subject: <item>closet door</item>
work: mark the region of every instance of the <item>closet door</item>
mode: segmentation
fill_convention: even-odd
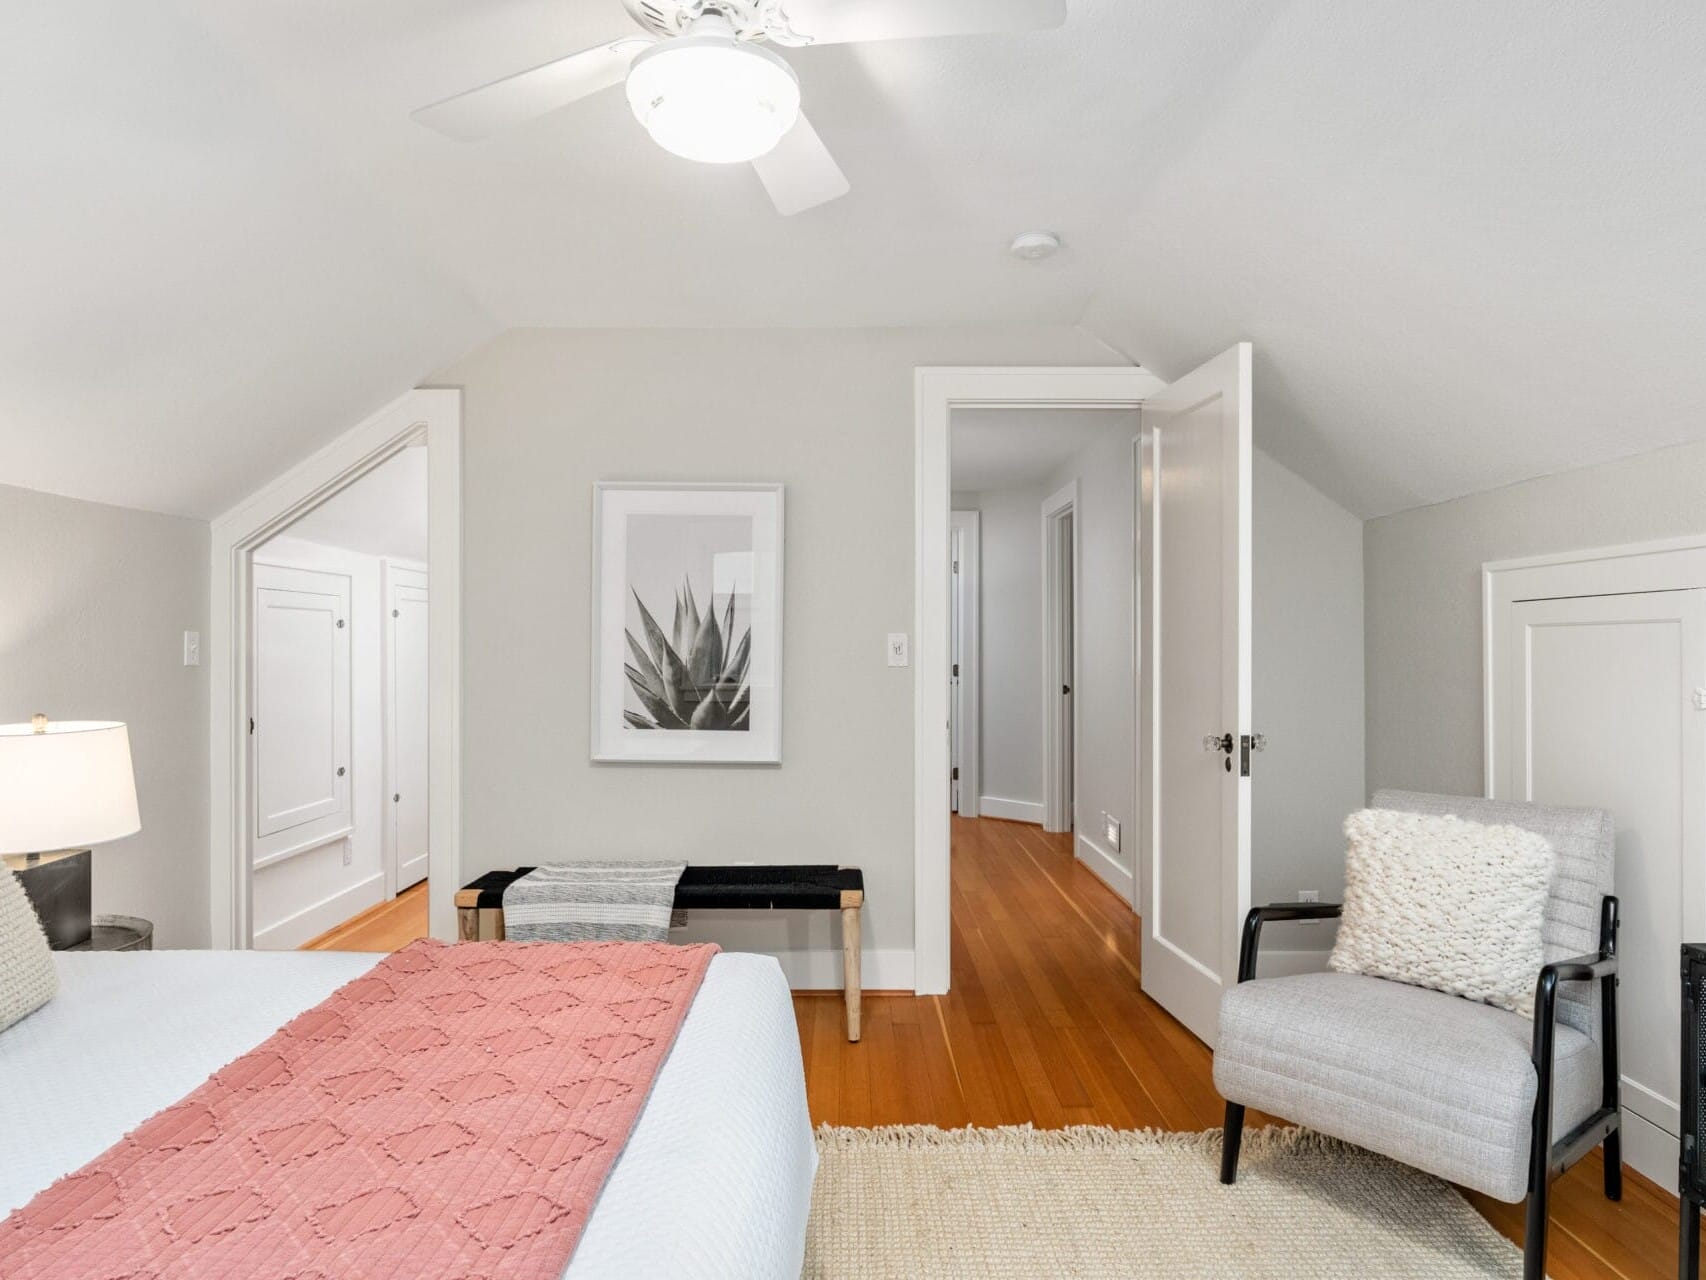
[[[278,846],[275,838],[329,818],[348,822],[351,790],[350,579],[345,575],[258,563],[254,566],[253,637],[254,722],[253,731],[256,854],[261,861]]]
[[[388,566],[387,730],[389,775],[390,844],[395,876],[394,891],[399,892],[427,877],[429,868],[428,677],[428,578],[424,572]]]
[[[1678,956],[1680,943],[1706,939],[1706,590],[1692,589],[1514,602],[1506,613],[1499,666],[1493,673],[1503,749],[1491,772],[1496,796],[1608,809],[1617,829],[1615,889],[1621,903],[1619,1016],[1627,1163],[1665,1185],[1674,1174],[1679,1116]]]

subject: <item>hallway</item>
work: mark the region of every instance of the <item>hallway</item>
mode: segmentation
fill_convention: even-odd
[[[813,1122],[846,1125],[930,1124],[945,1128],[1030,1123],[1047,1128],[1078,1124],[1193,1130],[1220,1127],[1223,1107],[1211,1079],[1212,1056],[1205,1046],[1139,990],[1139,921],[1131,909],[1071,855],[1070,836],[1046,834],[1034,825],[953,818],[953,991],[943,998],[866,993],[862,1042],[845,1041],[839,993],[795,993]],[[1624,1200],[1611,1205],[1600,1194],[1602,1164],[1596,1152],[1554,1184],[1550,1269],[1553,1280],[1658,1280],[1675,1276],[1676,1203],[1647,1180],[1626,1171]],[[1503,1234],[1520,1239],[1523,1207],[1470,1197]]]

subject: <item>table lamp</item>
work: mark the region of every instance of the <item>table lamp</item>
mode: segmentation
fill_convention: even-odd
[[[17,876],[42,922],[52,948],[64,949],[89,940],[92,924],[90,847],[136,833],[140,826],[127,726],[117,722],[52,722],[39,713],[27,724],[0,725],[0,857]]]

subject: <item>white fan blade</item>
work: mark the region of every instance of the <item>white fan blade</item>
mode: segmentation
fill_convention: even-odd
[[[635,56],[655,42],[645,37],[625,37],[512,75],[412,112],[413,120],[459,140],[477,140],[537,118],[624,81]]]
[[[993,32],[1023,31],[1059,27],[1066,19],[1066,0],[784,0],[783,10],[789,29],[812,44],[870,41]]]
[[[807,118],[802,114],[793,128],[771,152],[753,161],[754,168],[780,214],[790,216],[839,198],[851,191],[849,182]]]

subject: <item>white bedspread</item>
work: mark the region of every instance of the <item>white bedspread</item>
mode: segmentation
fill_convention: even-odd
[[[717,1280],[793,1280],[800,1274],[815,1161],[797,1035],[786,982],[772,958],[724,953],[715,959],[563,1277],[568,1280],[665,1276]],[[339,953],[185,952],[56,954],[62,991],[49,1005],[0,1034],[0,1133],[5,1133],[5,1158],[0,1161],[0,1216],[21,1205],[55,1179],[86,1163],[147,1117],[174,1102],[283,1024],[377,962],[377,956]]]

